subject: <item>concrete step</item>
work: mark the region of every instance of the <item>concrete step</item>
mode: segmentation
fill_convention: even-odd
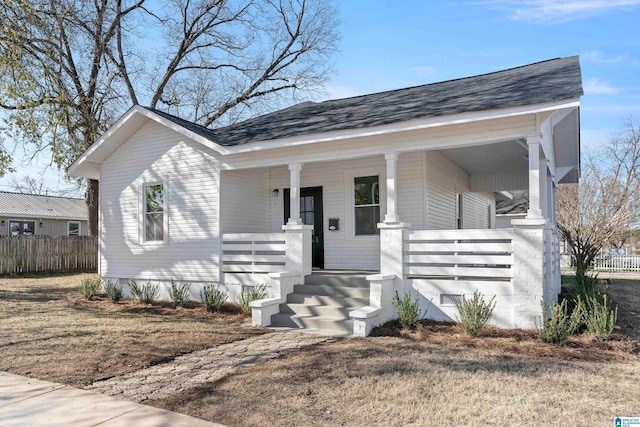
[[[295,285],[293,293],[300,294],[323,296],[328,296],[346,298],[369,298],[369,287],[350,286],[330,285],[326,284],[314,285]]]
[[[306,276],[304,284],[295,285],[292,293],[288,295],[286,303],[280,304],[279,313],[271,317],[271,326],[275,328],[290,328],[312,330],[332,334],[351,335],[353,331],[353,320],[349,318],[349,312],[369,304],[369,282],[365,279],[371,272],[353,272],[321,271]]]
[[[347,319],[349,318],[349,312],[361,307],[363,306],[359,306],[355,307],[334,305],[316,305],[288,303],[284,304],[280,304],[280,313],[285,314],[305,316],[310,316],[331,317]]]
[[[301,328],[341,332],[349,335],[353,333],[353,320],[333,317],[317,316],[311,316],[293,315],[280,313],[272,316],[272,322],[271,326],[278,327]]]
[[[329,285],[340,286],[361,287],[368,288],[370,283],[366,280],[366,276],[377,273],[375,272],[345,271],[318,271],[306,276],[305,277],[305,285]]]
[[[292,293],[287,296],[287,304],[291,303],[296,304],[303,304],[311,306],[319,306],[326,305],[331,306],[354,307],[360,307],[369,305],[369,298],[356,298],[335,296],[323,295],[316,295],[296,293]]]

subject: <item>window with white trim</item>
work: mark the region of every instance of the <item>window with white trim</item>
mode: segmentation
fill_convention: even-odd
[[[80,222],[73,222],[69,221],[67,224],[67,228],[68,228],[67,232],[68,236],[79,236],[80,234]]]
[[[164,186],[161,184],[144,185],[144,241],[164,241]]]
[[[379,230],[376,225],[380,222],[380,205],[379,176],[354,177],[354,228],[356,236],[371,235],[375,235],[379,234]]]

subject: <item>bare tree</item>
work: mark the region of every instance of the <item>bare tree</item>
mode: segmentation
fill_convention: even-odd
[[[558,192],[557,205],[557,217],[558,229],[571,248],[572,254],[576,260],[576,275],[584,275],[596,256],[606,246],[619,247],[626,240],[632,225],[640,218],[640,128],[633,121],[629,120],[623,132],[611,140],[609,145],[588,155],[582,169],[580,184],[561,185]]]
[[[12,177],[9,184],[13,191],[23,194],[68,197],[73,197],[77,195],[79,190],[78,185],[64,188],[58,188],[54,189],[46,186],[41,176],[40,179],[25,175],[20,178],[16,177]]]
[[[4,0],[0,5],[0,107],[7,112],[4,134],[37,150],[49,147],[55,164],[64,169],[86,149],[132,104],[146,104],[208,126],[231,122],[260,113],[296,99],[302,94],[321,88],[330,72],[329,60],[337,41],[335,11],[328,0],[176,0],[149,4],[144,0]],[[96,180],[88,180],[86,198],[89,210],[90,234],[97,234],[97,202],[99,187]],[[0,177],[10,165],[5,151],[0,147]]]

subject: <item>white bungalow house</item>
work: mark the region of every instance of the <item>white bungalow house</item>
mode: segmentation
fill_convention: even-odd
[[[479,289],[486,297],[497,296],[492,323],[504,327],[534,327],[542,315],[541,302],[555,302],[560,289],[558,238],[555,226],[555,190],[559,183],[577,182],[579,175],[579,108],[582,91],[579,57],[554,59],[494,73],[368,95],[317,103],[307,102],[223,128],[208,129],[160,111],[134,106],[69,168],[70,175],[100,180],[100,276],[109,280],[148,279],[167,285],[172,278],[190,281],[194,298],[201,287],[214,281],[224,283],[234,299],[245,285],[269,283],[271,297],[253,303],[254,324],[333,329],[366,336],[372,327],[396,316],[391,301],[395,292],[418,294],[429,318],[455,320],[455,299]],[[525,218],[512,221],[510,228],[495,229],[495,192],[528,189],[529,205]]]

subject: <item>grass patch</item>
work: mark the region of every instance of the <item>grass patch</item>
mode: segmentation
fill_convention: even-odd
[[[314,347],[257,365],[251,366],[225,379],[152,404],[208,420],[236,426],[300,425],[346,426],[469,425],[495,425],[497,419],[508,420],[508,425],[553,425],[568,419],[572,425],[608,425],[620,413],[640,413],[640,402],[636,397],[640,392],[640,363],[620,363],[582,362],[489,353],[471,348],[460,349],[388,336],[364,339],[352,338]],[[611,384],[616,384],[616,393],[611,393]],[[531,340],[540,344],[534,335]],[[460,328],[461,336],[468,338]]]
[[[0,370],[80,387],[99,380],[137,370],[169,360],[182,354],[211,347],[268,332],[261,328],[253,328],[236,304],[224,304],[220,313],[210,313],[200,304],[190,302],[184,307],[173,309],[169,301],[160,301],[151,306],[143,306],[131,299],[121,300],[119,304],[112,304],[107,297],[99,296],[87,301],[77,295],[82,275],[40,277],[0,278]]]

